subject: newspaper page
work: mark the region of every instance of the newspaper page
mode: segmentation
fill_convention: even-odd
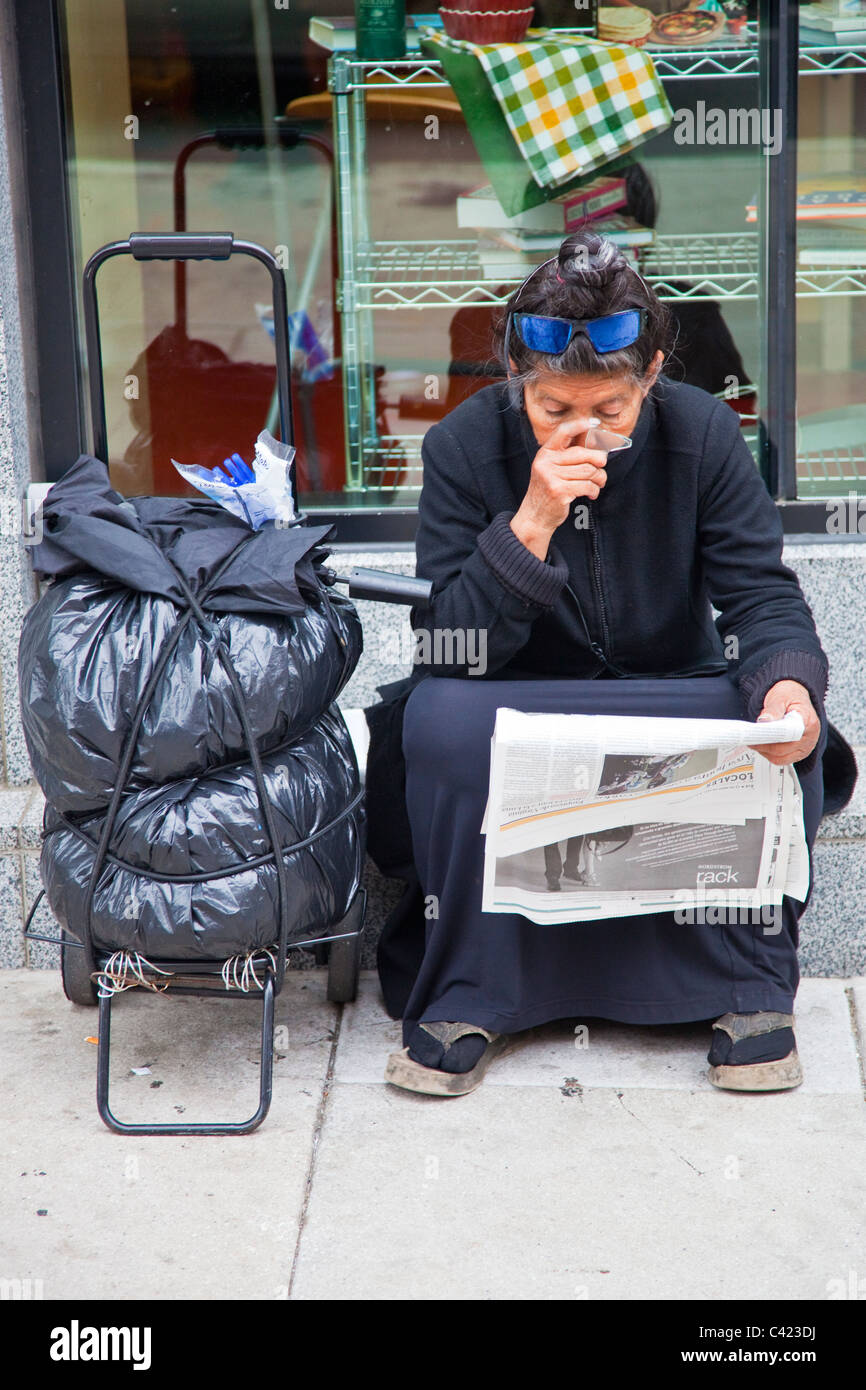
[[[483,911],[518,912],[538,923],[560,923],[708,906],[754,909],[781,904],[786,892],[802,901],[808,892],[809,865],[799,784],[792,766],[776,767],[753,749],[755,745],[798,740],[804,727],[798,714],[774,722],[637,718],[589,715],[542,715],[499,709],[492,743],[489,799],[483,830],[486,835]]]

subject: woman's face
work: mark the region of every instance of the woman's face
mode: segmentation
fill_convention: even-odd
[[[556,428],[565,420],[596,417],[603,427],[630,436],[637,422],[644,398],[659,374],[664,358],[662,352],[658,350],[642,383],[638,384],[626,374],[611,377],[605,374],[585,374],[563,375],[546,371],[524,388],[524,400],[527,416],[539,446],[543,446]],[[574,444],[582,444],[585,431],[581,430],[574,438]]]

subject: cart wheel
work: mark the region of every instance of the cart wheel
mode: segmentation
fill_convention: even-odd
[[[98,1002],[96,987],[87,970],[87,964],[84,950],[77,946],[61,946],[61,973],[63,989],[67,999],[76,1004],[87,1006],[96,1006]],[[62,928],[61,935],[64,940],[75,940]]]
[[[343,1003],[352,1001],[356,998],[360,966],[361,936],[360,932],[352,936],[334,941],[330,944],[329,955],[327,997],[328,1001]]]

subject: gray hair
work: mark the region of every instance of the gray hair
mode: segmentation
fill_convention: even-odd
[[[556,256],[536,268],[510,297],[495,331],[494,344],[506,377],[508,397],[514,409],[524,409],[524,386],[539,380],[543,374],[625,376],[636,384],[644,384],[658,350],[666,360],[675,343],[675,323],[669,310],[614,243],[586,228],[565,237]],[[563,353],[557,356],[531,351],[511,328],[509,356],[515,361],[513,370],[504,351],[507,316],[518,309],[522,312],[579,320],[602,317],[631,308],[645,309],[645,326],[635,343],[609,353],[598,354],[585,334],[575,334]]]

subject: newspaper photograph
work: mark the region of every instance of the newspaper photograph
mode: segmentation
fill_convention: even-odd
[[[808,891],[809,862],[802,817],[802,795],[792,766],[775,767],[750,746],[799,739],[803,728],[799,715],[755,725],[744,721],[645,719],[603,716],[526,714],[501,708],[497,714],[491,753],[490,791],[483,829],[486,835],[483,911],[518,912],[539,923],[565,923],[688,907],[725,906],[751,909],[780,904],[786,892],[803,901]]]

